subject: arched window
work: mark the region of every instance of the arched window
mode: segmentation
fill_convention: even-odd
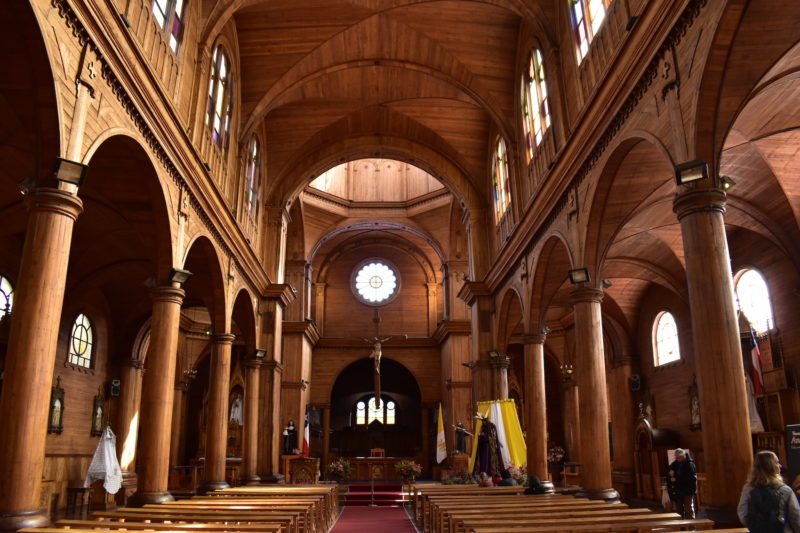
[[[506,145],[502,137],[499,137],[495,146],[495,150],[493,155],[492,172],[492,177],[493,195],[495,211],[495,223],[499,224],[507,210],[511,202],[511,196],[508,169],[508,158],[506,150]]]
[[[769,291],[763,276],[758,271],[751,269],[746,269],[735,275],[735,291],[739,308],[756,334],[765,333],[774,327],[774,322]]]
[[[576,44],[576,51],[578,63],[580,63],[587,53],[591,42],[599,30],[604,19],[608,7],[612,0],[568,0],[570,6],[570,10]]]
[[[397,407],[394,401],[383,398],[378,406],[373,395],[368,398],[364,398],[358,401],[354,407],[356,425],[367,425],[375,421],[388,425],[395,425],[397,418]]]
[[[93,338],[93,329],[90,321],[87,316],[83,314],[79,314],[74,321],[72,328],[69,346],[68,357],[68,362],[75,365],[87,368],[91,368],[92,364]]]
[[[249,211],[253,214],[256,213],[259,179],[259,144],[257,138],[253,135],[247,157],[246,174],[246,200]]]
[[[531,52],[528,67],[523,76],[522,85],[522,101],[523,123],[526,138],[528,162],[533,158],[535,147],[539,145],[542,140],[544,133],[550,125],[549,99],[545,81],[545,73],[541,53],[538,49],[534,48]]]
[[[674,318],[671,313],[665,311],[660,313],[655,319],[653,331],[653,345],[655,366],[660,366],[680,359],[680,352],[677,326]]]
[[[184,0],[154,0],[152,10],[157,22],[167,36],[169,41],[169,47],[176,53],[181,43],[184,23],[183,16],[185,5]]]
[[[209,85],[206,123],[211,129],[214,142],[223,147],[227,147],[229,138],[230,125],[232,106],[232,95],[230,75],[230,62],[223,46],[219,44],[213,52],[211,74]]]
[[[11,312],[13,304],[14,293],[13,288],[7,278],[0,276],[0,318]]]

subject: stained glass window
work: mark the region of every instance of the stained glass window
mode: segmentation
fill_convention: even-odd
[[[183,15],[185,4],[184,0],[153,0],[152,12],[157,22],[167,36],[169,41],[169,45],[173,52],[177,52],[181,42],[183,29]]]
[[[396,424],[397,418],[397,406],[395,402],[391,400],[382,399],[379,405],[375,403],[375,396],[371,396],[358,401],[355,406],[355,419],[357,425],[364,425],[376,421],[388,425],[392,425]]]
[[[588,52],[590,43],[599,30],[605,18],[606,12],[612,0],[568,0],[570,7],[570,12],[576,44],[576,52],[579,64]]]
[[[246,200],[248,208],[251,213],[255,214],[257,205],[257,197],[259,182],[259,144],[255,135],[251,141],[246,168]]]
[[[655,366],[660,366],[680,359],[680,352],[677,325],[673,316],[671,313],[664,311],[657,316],[654,326],[654,352]]]
[[[506,150],[506,145],[502,137],[499,137],[495,146],[495,151],[493,155],[492,176],[493,197],[495,210],[495,223],[499,224],[507,210],[511,202],[511,196],[508,169],[508,158]]]
[[[360,268],[355,277],[355,288],[359,295],[366,301],[370,303],[379,303],[384,301],[395,293],[397,286],[397,277],[393,269],[384,263],[375,261],[367,263]]]
[[[0,276],[0,318],[11,312],[13,304],[14,292],[13,288],[7,278]]]
[[[752,269],[746,269],[736,276],[735,291],[739,308],[757,335],[765,333],[774,327],[774,322],[769,291],[763,276],[757,271]]]
[[[534,48],[531,52],[528,67],[523,76],[522,85],[522,101],[523,123],[526,139],[528,162],[532,159],[536,147],[541,143],[544,133],[550,126],[550,118],[549,99],[545,79],[545,72],[540,50]]]
[[[73,323],[69,346],[68,359],[69,363],[91,369],[92,363],[93,331],[91,323],[87,316],[83,314],[79,314]]]
[[[230,62],[223,46],[219,44],[215,49],[212,58],[212,66],[209,84],[206,123],[211,129],[214,142],[223,147],[227,147],[229,138],[230,125],[232,106],[232,94],[230,76]]]

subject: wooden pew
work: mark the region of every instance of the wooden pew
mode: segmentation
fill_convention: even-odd
[[[240,502],[216,502],[204,500],[184,500],[144,506],[143,509],[161,509],[184,510],[190,509],[210,511],[229,512],[239,511],[258,512],[262,510],[281,510],[296,511],[301,513],[301,527],[305,526],[308,531],[326,531],[326,523],[323,517],[321,502],[317,500],[306,500],[290,499],[286,500],[266,499],[257,499],[253,498]]]
[[[282,533],[300,533],[300,513],[282,510],[269,510],[249,512],[243,512],[235,511],[227,512],[188,510],[184,511],[168,509],[159,510],[152,508],[123,508],[116,511],[100,511],[93,513],[94,517],[119,521],[132,520],[137,521],[198,523],[229,523],[238,524],[277,523],[282,525]]]
[[[268,523],[246,524],[203,523],[201,528],[195,523],[162,523],[108,520],[94,520],[64,519],[55,521],[53,528],[57,529],[62,533],[66,530],[83,530],[92,529],[96,533],[96,529],[137,531],[147,530],[160,532],[166,530],[193,531],[200,529],[207,531],[254,533],[261,532],[280,533],[282,525],[277,523],[273,524]],[[30,528],[34,531],[40,531],[41,528]]]
[[[647,533],[672,529],[676,531],[683,527],[692,527],[698,530],[709,530],[713,528],[713,521],[704,519],[683,519],[675,513],[654,513],[648,510],[644,509],[641,514],[627,516],[603,517],[568,518],[556,516],[546,520],[503,518],[500,526],[497,519],[489,522],[477,520],[464,521],[465,530],[469,533],[541,533],[550,532],[554,533],[585,532]]]
[[[221,489],[208,494],[204,497],[195,498],[210,498],[239,499],[256,497],[260,498],[264,497],[287,498],[302,496],[321,496],[324,500],[324,506],[329,526],[335,521],[339,513],[339,492],[338,485],[289,486],[283,485],[279,487],[275,486],[254,485],[240,487]]]

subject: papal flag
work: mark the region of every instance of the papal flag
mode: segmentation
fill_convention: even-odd
[[[436,459],[437,463],[440,463],[447,458],[447,454],[444,427],[441,404],[440,402],[439,409],[437,429],[437,438]]]

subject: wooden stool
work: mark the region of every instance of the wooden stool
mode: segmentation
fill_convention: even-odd
[[[67,487],[67,493],[66,512],[67,516],[77,517],[83,517],[85,513],[88,513],[91,494],[91,487]]]

